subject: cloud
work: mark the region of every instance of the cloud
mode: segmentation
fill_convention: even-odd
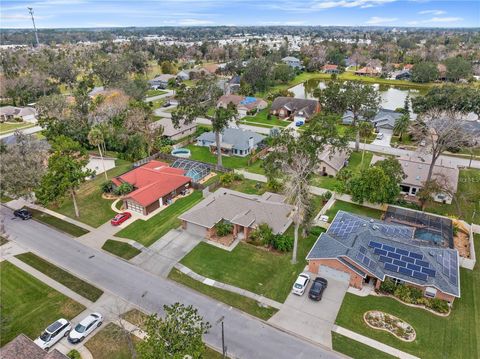
[[[438,24],[447,23],[458,22],[463,20],[463,18],[459,17],[435,17],[425,20],[419,20],[409,21],[408,24],[411,25],[432,24]]]
[[[383,5],[384,4],[395,2],[399,0],[323,0],[297,1],[286,0],[282,1],[278,1],[267,3],[261,6],[273,9],[292,12],[306,12],[323,10],[337,8],[369,8]]]
[[[390,23],[395,21],[399,19],[397,18],[389,18],[381,17],[373,16],[375,17],[371,17],[367,22],[366,20],[366,24],[370,24],[372,25],[379,24]]]
[[[209,25],[214,23],[213,21],[200,19],[181,19],[176,21],[177,24],[183,26],[194,26]]]
[[[442,10],[426,10],[418,12],[418,14],[424,14],[437,15],[441,15],[446,14],[446,11]]]

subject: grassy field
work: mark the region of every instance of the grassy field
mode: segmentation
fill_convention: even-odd
[[[266,187],[265,183],[247,179],[242,179],[244,180],[234,182],[230,185],[226,186],[225,187],[230,189],[248,194],[260,195],[266,192]]]
[[[179,199],[148,220],[137,220],[116,234],[119,237],[132,239],[146,246],[149,246],[169,231],[180,226],[181,222],[177,217],[184,212],[192,207],[202,199],[202,194],[200,191],[197,191],[186,197]]]
[[[103,244],[102,249],[122,258],[128,260],[138,255],[141,251],[127,243],[119,241],[109,239]]]
[[[270,119],[268,119],[268,115],[270,110],[269,107],[260,111],[256,114],[253,116],[247,116],[241,119],[242,122],[248,122],[259,123],[264,124],[269,126],[267,127],[285,127],[289,125],[291,121],[287,121],[279,119],[275,116],[272,115]]]
[[[8,240],[2,236],[0,236],[0,246],[4,245],[4,244],[8,243]]]
[[[146,97],[152,97],[165,94],[168,92],[166,91],[165,91],[157,89],[151,89],[146,92]]]
[[[95,302],[103,293],[103,291],[73,275],[50,263],[32,253],[28,252],[28,253],[19,254],[16,257],[32,267],[72,290],[85,298]]]
[[[5,134],[10,132],[14,132],[16,130],[28,128],[35,126],[35,124],[22,122],[17,122],[19,123],[0,123],[0,134]]]
[[[0,315],[2,319],[2,324],[0,327],[0,346],[4,345],[21,333],[23,333],[34,340],[46,327],[59,318],[63,317],[67,319],[71,319],[83,311],[85,307],[51,288],[27,273],[19,269],[9,262],[4,261],[0,263],[0,276],[2,280],[0,291],[1,296]]]
[[[82,184],[80,188],[77,192],[77,201],[80,211],[80,216],[78,219],[75,215],[73,203],[70,197],[66,199],[58,206],[49,206],[50,209],[74,219],[76,219],[93,227],[98,227],[113,218],[116,213],[111,208],[112,200],[103,199],[100,185],[106,181],[104,174],[100,174],[95,178]],[[131,163],[127,161],[117,159],[116,164],[117,166],[107,172],[109,179],[119,175],[131,169]]]
[[[362,297],[347,293],[336,320],[337,324],[346,328],[422,358],[451,358],[476,359],[480,350],[480,286],[480,267],[478,263],[473,271],[461,268],[461,297],[454,301],[452,313],[447,318],[439,317],[424,310],[409,307],[391,298],[370,296]],[[404,320],[413,326],[417,334],[416,340],[411,343],[400,341],[388,333],[372,329],[363,322],[363,314],[369,310],[381,310],[394,315]],[[477,240],[476,253],[480,257],[480,245]]]
[[[255,300],[221,289],[206,285],[188,276],[173,268],[168,277],[170,279],[185,285],[212,298],[232,306],[245,312],[264,320],[268,319],[276,313],[277,309],[273,308],[267,308],[259,306]]]
[[[242,288],[281,302],[285,300],[289,293],[293,282],[306,265],[305,257],[317,238],[317,236],[312,235],[299,239],[298,248],[298,262],[295,266],[290,263],[292,253],[279,253],[266,251],[242,242],[230,253],[203,242],[198,245],[182,259],[181,263],[203,276]],[[286,235],[293,235],[292,230],[288,230]]]
[[[79,237],[89,232],[89,231],[75,225],[71,223],[50,215],[44,212],[31,208],[26,208],[32,213],[32,217],[36,220],[43,223],[53,227],[61,231],[69,234],[75,237]]]
[[[333,350],[344,354],[352,358],[359,359],[390,359],[395,357],[390,355],[344,336],[334,332],[332,332],[332,342]]]
[[[103,328],[95,333],[95,335],[86,342],[85,345],[95,359],[128,359],[133,358],[129,349],[127,341],[121,337],[121,328],[113,323],[109,323]],[[132,335],[134,343],[137,343],[141,340]]]
[[[373,218],[380,219],[383,212],[379,210],[370,208],[356,204],[339,200],[336,200],[332,207],[328,210],[327,210],[326,214],[329,218],[329,222],[331,222],[335,216],[338,211],[341,210]]]
[[[480,169],[462,169],[460,172],[457,193],[454,200],[450,205],[446,204],[434,203],[429,204],[426,209],[427,211],[443,215],[457,217],[473,223],[480,224]],[[458,207],[455,203],[455,199],[458,203]]]

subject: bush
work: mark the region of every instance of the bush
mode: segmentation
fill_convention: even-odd
[[[114,190],[114,192],[115,194],[120,196],[125,195],[133,191],[134,187],[130,184],[125,182],[126,183],[123,183]]]
[[[398,285],[395,290],[394,293],[395,296],[401,300],[407,303],[412,303],[412,301],[410,289],[409,287],[402,285]]]
[[[325,192],[324,194],[322,194],[321,198],[322,196],[322,200],[327,201],[332,197],[332,193],[329,191]]]
[[[316,237],[320,236],[320,234],[324,232],[324,229],[320,227],[315,226],[313,227],[309,230],[309,234],[314,236]]]
[[[273,236],[272,246],[277,250],[281,251],[282,252],[288,252],[292,250],[293,249],[293,245],[294,239],[290,236],[278,234]]]
[[[267,183],[267,188],[269,191],[276,192],[280,192],[282,188],[282,183],[279,181],[275,179],[269,179]]]
[[[67,353],[67,357],[71,359],[81,359],[81,355],[80,354],[77,350],[73,349],[71,350]]]
[[[114,183],[110,180],[105,182],[101,185],[101,189],[103,193],[111,193],[113,192],[115,187]]]
[[[429,305],[426,306],[430,308],[432,308],[431,309],[440,313],[447,313],[449,310],[449,306],[447,301],[435,298],[431,298],[433,299],[429,299]]]
[[[227,235],[232,233],[233,231],[233,225],[230,223],[223,221],[221,222],[220,222],[215,225],[216,233],[219,237],[227,236]]]
[[[259,242],[264,245],[272,245],[274,236],[272,230],[267,224],[263,223],[251,232],[249,236],[252,241]]]
[[[392,294],[394,293],[396,288],[396,284],[390,279],[387,278],[386,280],[381,283],[380,287],[380,291],[384,293]]]
[[[233,183],[234,179],[234,173],[232,172],[227,172],[229,173],[225,173],[221,175],[220,176],[220,181],[221,185],[223,185],[227,186]]]
[[[159,152],[163,154],[170,154],[172,152],[173,148],[173,146],[171,145],[165,145],[159,148]]]

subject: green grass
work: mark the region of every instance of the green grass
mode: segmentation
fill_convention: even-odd
[[[102,249],[122,258],[128,260],[138,255],[141,251],[127,243],[119,241],[109,239],[103,244]]]
[[[184,212],[189,209],[202,200],[202,193],[199,191],[194,191],[191,195],[179,199],[148,220],[137,220],[116,234],[119,237],[132,239],[146,246],[149,246],[164,235],[169,231],[180,226],[181,222],[177,217]]]
[[[359,359],[390,359],[395,357],[390,355],[354,340],[334,332],[332,332],[332,348],[336,351],[346,355],[352,358]]]
[[[153,101],[150,102],[152,107],[150,107],[154,110],[162,107],[166,101],[166,99],[164,98],[163,98]]]
[[[94,302],[103,294],[103,291],[92,285],[56,266],[48,262],[32,253],[28,252],[15,256],[17,258],[46,275],[87,299]]]
[[[146,92],[146,97],[152,97],[165,94],[168,92],[166,91],[165,91],[157,89],[151,89]]]
[[[4,244],[8,243],[8,240],[2,236],[0,236],[0,246],[4,245]]]
[[[336,324],[422,358],[450,358],[477,359],[480,352],[480,268],[478,263],[473,271],[461,268],[461,293],[462,297],[455,300],[451,314],[445,318],[430,313],[424,310],[409,307],[391,298],[370,296],[362,297],[347,293],[336,320]],[[370,328],[363,322],[363,314],[369,310],[381,310],[396,316],[411,324],[417,332],[417,339],[411,343],[407,343],[400,340],[388,333]],[[480,258],[480,237],[476,238],[476,256]]]
[[[214,287],[206,285],[188,276],[173,268],[169,274],[168,278],[187,286],[212,298],[232,306],[245,312],[264,320],[268,320],[271,316],[277,312],[277,309],[273,308],[260,307],[256,301],[238,294]]]
[[[451,205],[450,204],[430,203],[425,210],[427,211],[447,216],[451,216],[463,219],[470,223],[480,224],[480,169],[462,169],[460,172],[457,192]],[[455,203],[455,200],[458,201],[458,207]]]
[[[80,217],[76,218],[72,200],[69,196],[58,206],[51,205],[49,208],[59,213],[87,224],[93,227],[98,227],[108,221],[115,216],[116,212],[111,209],[112,200],[102,199],[101,184],[105,183],[105,178],[104,174],[100,174],[95,178],[82,184],[80,188],[77,192],[77,201],[80,211]],[[122,174],[131,169],[131,163],[124,160],[116,159],[116,167],[107,172],[109,179]]]
[[[257,123],[268,125],[268,127],[285,127],[289,125],[291,121],[287,121],[279,119],[275,116],[272,115],[270,119],[268,119],[268,115],[270,110],[269,107],[266,108],[260,111],[253,116],[247,116],[241,119],[242,122],[252,123],[256,124]]]
[[[122,329],[117,325],[113,323],[109,323],[85,343],[85,347],[89,350],[95,359],[131,359],[132,356],[127,342],[120,333]],[[133,342],[137,344],[140,340],[132,334]]]
[[[339,210],[341,210],[377,219],[380,219],[383,212],[379,210],[371,208],[348,202],[345,202],[340,200],[336,200],[332,207],[326,211],[326,214],[329,218],[329,222],[331,222]]]
[[[198,273],[206,277],[242,288],[278,301],[283,302],[289,294],[292,284],[298,275],[304,268],[307,263],[305,258],[318,236],[311,235],[307,237],[299,239],[298,248],[297,265],[290,264],[291,253],[280,254],[263,250],[242,242],[232,251],[228,252],[203,242],[199,243],[193,250],[182,259],[181,263]],[[293,235],[293,231],[289,229],[286,235]]]
[[[0,201],[1,203],[5,203],[9,202],[13,200],[14,199],[10,197],[4,194],[0,196]]]
[[[32,212],[32,217],[36,220],[45,224],[53,227],[61,231],[69,234],[75,237],[79,237],[85,234],[89,233],[89,231],[82,228],[71,223],[41,211],[31,208],[27,207],[28,211]]]
[[[49,325],[56,320],[60,318],[72,319],[83,311],[85,307],[53,289],[32,276],[16,267],[10,263],[5,261],[0,263],[0,276],[2,280],[0,291],[1,296],[0,315],[2,322],[0,326],[0,346],[5,345],[22,332],[33,340]]]
[[[230,185],[224,187],[240,192],[247,193],[245,194],[260,195],[267,191],[266,190],[266,185],[265,183],[247,179],[242,179],[244,180],[234,182]]]
[[[121,318],[143,330],[147,329],[145,324],[148,318],[148,315],[141,311],[137,309],[132,309],[122,314],[121,313]]]
[[[14,132],[16,130],[28,128],[35,126],[35,124],[22,122],[17,122],[19,123],[0,123],[0,134],[5,134],[10,132]]]

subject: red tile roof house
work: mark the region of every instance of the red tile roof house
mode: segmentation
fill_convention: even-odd
[[[325,64],[322,68],[322,70],[324,73],[335,74],[333,73],[338,74],[339,72],[338,66],[333,64]]]
[[[364,76],[380,76],[381,72],[381,69],[370,67],[364,67],[360,69],[356,71],[355,70],[355,75]]]
[[[156,161],[150,161],[144,165],[112,179],[115,186],[119,186],[125,182],[131,184],[135,189],[124,197],[124,202],[126,209],[146,215],[161,207],[169,204],[176,196],[190,187],[192,178],[185,176],[186,171],[182,169],[170,167],[167,163]]]

